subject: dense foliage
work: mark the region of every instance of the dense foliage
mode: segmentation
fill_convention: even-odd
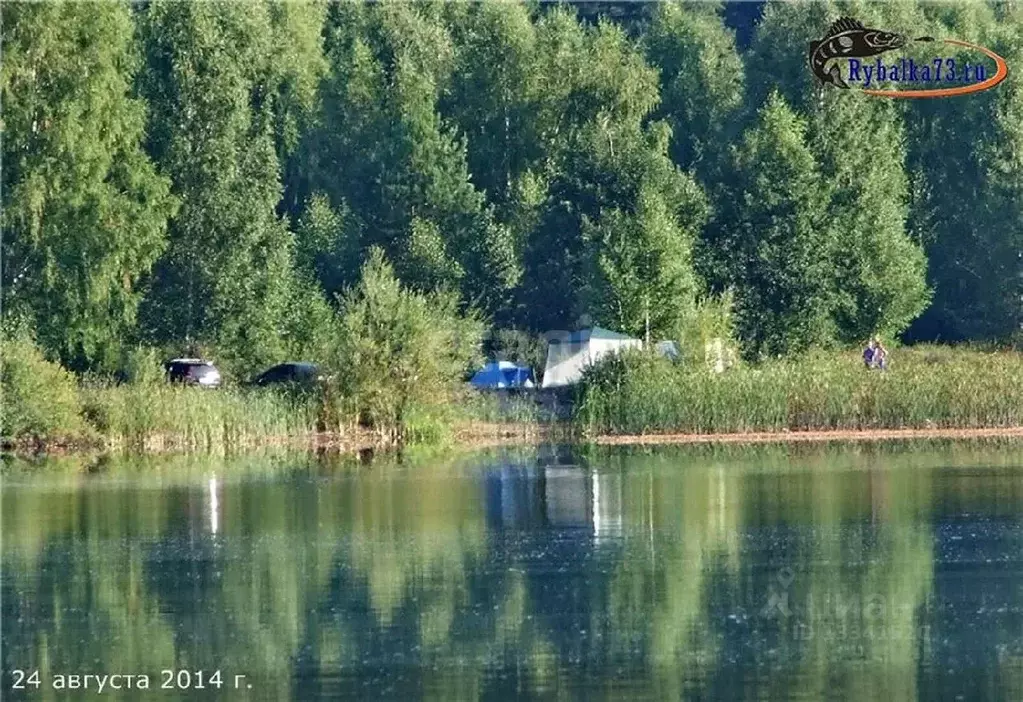
[[[1023,65],[1023,9],[1014,4],[768,2],[760,18],[711,3],[656,3],[623,9],[614,4],[166,2],[138,4],[4,3],[2,309],[27,321],[46,355],[75,371],[111,371],[140,343],[172,352],[209,348],[232,375],[295,355],[324,360],[336,348],[339,328],[352,321],[339,318],[340,293],[357,285],[371,249],[382,251],[369,270],[389,270],[409,290],[443,295],[445,312],[479,310],[496,326],[536,333],[574,327],[581,318],[635,335],[675,338],[708,295],[731,292],[736,330],[749,359],[855,342],[873,334],[916,338],[1004,340],[1019,333],[1023,315],[1023,82],[1015,69],[998,89],[954,100],[887,101],[817,87],[805,64],[805,46],[842,13],[911,33],[971,39],[998,50],[1012,66]]]
[[[374,249],[363,268],[359,285],[345,294],[341,302],[340,339],[333,365],[338,374],[332,381],[338,391],[336,395],[356,408],[361,424],[382,428],[408,429],[412,423],[410,415],[448,402],[452,379],[458,378],[476,361],[483,333],[483,324],[473,316],[459,316],[456,296],[450,293],[423,294],[403,287],[379,249]]]
[[[0,436],[62,437],[79,433],[85,428],[80,414],[82,409],[74,377],[59,365],[46,360],[32,339],[20,335],[6,338],[0,346],[0,395],[3,399],[0,409]]]

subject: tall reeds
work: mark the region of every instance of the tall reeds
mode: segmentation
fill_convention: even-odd
[[[984,352],[924,347],[898,350],[888,371],[867,370],[855,353],[823,354],[768,362],[757,367],[741,367],[718,375],[637,352],[612,359],[588,371],[579,394],[573,422],[587,434],[706,433],[795,430],[994,427],[1023,425],[1023,355],[1010,352]]]
[[[80,389],[84,417],[109,446],[134,449],[173,448],[185,450],[230,450],[268,441],[311,434],[317,430],[320,412],[318,398],[308,395],[226,388],[214,390],[154,383],[85,386]]]

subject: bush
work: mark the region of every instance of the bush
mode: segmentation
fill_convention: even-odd
[[[70,438],[81,436],[86,429],[80,413],[81,408],[76,390],[76,382],[73,376],[58,364],[48,361],[33,341],[25,335],[5,337],[0,342],[0,435],[8,439],[57,437]]]
[[[703,366],[717,370],[738,365],[738,347],[733,310],[733,295],[728,292],[720,296],[704,298],[697,303],[694,308],[680,323],[677,335],[682,363],[692,367]]]
[[[127,351],[121,364],[121,371],[120,375],[124,381],[136,385],[152,386],[164,383],[166,378],[161,356],[157,350],[153,348],[140,346]]]
[[[360,285],[346,293],[341,302],[341,336],[331,372],[334,379],[334,402],[344,402],[348,411],[355,410],[360,424],[404,434],[409,421],[414,417],[418,425],[423,425],[423,412],[431,407],[438,408],[451,399],[467,370],[480,361],[480,347],[484,326],[476,315],[463,316],[459,313],[457,296],[445,293],[423,294],[403,288],[380,250],[374,249],[363,268]]]

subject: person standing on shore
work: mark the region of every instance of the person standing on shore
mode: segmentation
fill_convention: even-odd
[[[868,369],[874,368],[876,349],[875,340],[872,339],[868,341],[867,347],[863,350],[863,358],[865,366]]]
[[[887,369],[888,352],[879,339],[875,338],[873,343],[875,344],[874,359],[875,363],[878,368],[883,371]]]

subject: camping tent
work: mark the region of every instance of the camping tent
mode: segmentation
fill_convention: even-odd
[[[519,366],[506,361],[490,362],[474,375],[470,382],[474,386],[484,388],[534,387],[533,373],[531,368]]]
[[[642,341],[604,329],[593,328],[550,339],[542,387],[547,388],[575,384],[581,377],[583,369],[607,354],[630,348],[641,348]]]
[[[728,368],[735,366],[738,362],[738,355],[735,349],[727,345],[722,338],[716,337],[706,342],[705,347],[705,360],[709,368],[716,373],[722,373]]]
[[[678,346],[674,341],[667,340],[659,342],[655,345],[655,350],[658,355],[674,361],[680,359],[680,352]]]

